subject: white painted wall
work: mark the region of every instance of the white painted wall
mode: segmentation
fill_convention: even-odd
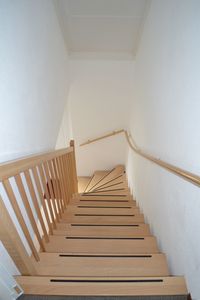
[[[54,7],[53,2],[48,0],[37,0],[31,1],[21,0],[17,1],[1,0],[0,5],[0,34],[1,38],[0,57],[0,132],[1,139],[0,150],[0,161],[2,161],[34,152],[38,152],[53,149],[55,145],[65,103],[67,97],[69,72],[67,55],[65,46],[58,22]]]
[[[54,149],[63,113],[68,91],[69,72],[67,52],[60,29],[53,2],[49,0],[36,0],[32,1],[22,0],[15,1],[7,0],[0,0],[0,35],[1,39],[0,54],[0,135],[1,139],[0,148],[0,162],[29,154]],[[1,250],[0,261],[11,274],[17,274],[17,270],[13,265],[3,248],[1,243]],[[13,213],[11,218],[15,219]],[[9,207],[9,203],[5,204]]]
[[[123,164],[125,163],[127,147],[123,136],[117,136],[89,145],[79,148],[79,144],[91,138],[95,138],[100,135],[105,134],[113,130],[122,129],[127,127],[128,123],[130,104],[132,93],[133,72],[134,64],[132,61],[102,60],[95,59],[91,60],[71,60],[71,72],[72,76],[69,94],[69,98],[72,126],[73,136],[76,142],[76,152],[78,171],[78,175],[91,175],[95,170],[102,169],[108,169],[120,163]]]
[[[200,174],[200,59],[200,1],[190,0],[171,0],[165,1],[153,0],[145,26],[135,65],[135,89],[136,93],[133,102],[132,113],[130,127],[132,135],[140,147],[153,155],[195,173]],[[193,299],[200,299],[200,189],[153,164],[129,152],[127,167],[130,185],[151,226],[153,232],[158,238],[160,249],[167,254],[170,270],[173,274],[186,276],[188,287]]]

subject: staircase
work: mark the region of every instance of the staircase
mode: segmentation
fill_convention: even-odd
[[[63,299],[75,300],[88,299],[129,299],[142,300],[147,299],[156,300],[185,300],[189,297],[184,278],[180,276],[170,276],[165,255],[159,251],[155,237],[151,235],[149,227],[139,209],[128,188],[124,167],[120,165],[108,171],[96,171],[92,177],[81,177],[77,181],[74,144],[72,140],[68,148],[45,153],[0,165],[0,239],[22,275],[15,278],[18,285],[13,287],[15,293],[20,293],[22,288],[24,292],[20,299],[30,299],[39,300],[50,299],[54,300]]]
[[[17,282],[25,292],[21,299],[32,299],[30,295],[39,295],[33,299],[99,299],[136,299],[188,299],[188,294],[184,278],[177,276],[170,276],[165,255],[159,251],[155,237],[151,235],[148,224],[145,224],[144,217],[141,213],[128,188],[124,167],[120,165],[109,171],[96,171],[92,177],[83,177],[79,179],[79,194],[74,187],[71,191],[71,196],[68,202],[61,201],[61,197],[65,190],[63,185],[68,183],[61,180],[62,169],[61,162],[66,166],[63,157],[59,162],[57,159],[54,171],[58,170],[57,174],[48,168],[45,175],[50,171],[46,189],[43,197],[49,198],[53,211],[50,226],[52,230],[45,239],[45,234],[41,242],[42,247],[37,254],[38,260],[33,256],[28,258],[33,271],[31,274],[16,276]],[[8,195],[12,196],[7,184],[3,183]],[[75,176],[75,171],[72,167],[72,175]],[[71,166],[75,157],[72,155]],[[35,179],[38,179],[35,172]],[[63,298],[58,296],[67,296]]]

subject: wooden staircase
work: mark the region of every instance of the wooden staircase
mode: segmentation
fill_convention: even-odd
[[[127,295],[131,296],[142,295],[187,295],[187,291],[183,277],[170,277],[165,255],[159,252],[155,237],[150,234],[149,226],[144,223],[144,218],[129,191],[127,184],[123,166],[118,166],[110,171],[97,171],[87,184],[83,193],[71,199],[49,241],[46,245],[46,252],[40,254],[40,262],[36,262],[38,275],[34,277],[19,276],[17,280],[27,294],[64,295]]]
[[[76,193],[76,188],[72,189],[68,202],[64,184],[68,185],[68,191],[70,188],[70,184],[63,181],[67,179],[61,165],[63,159],[56,162],[54,171],[58,171],[56,176],[52,179],[52,174],[56,175],[56,172],[50,172],[47,182],[47,187],[43,196],[49,198],[51,206],[53,216],[50,222],[48,237],[43,236],[40,249],[37,260],[33,255],[27,259],[33,271],[16,277],[17,281],[27,295],[42,295],[87,296],[87,300],[92,296],[110,297],[115,296],[156,296],[154,297],[161,296],[182,296],[182,299],[187,299],[188,294],[184,278],[180,276],[170,276],[165,255],[159,251],[155,237],[151,235],[149,225],[145,224],[144,217],[129,191],[123,166],[118,166],[109,171],[96,171],[92,177],[80,178],[79,183],[79,189],[80,193]],[[13,197],[12,193],[4,183],[8,196]],[[67,173],[74,176],[76,172],[72,169]],[[71,166],[73,168],[74,156],[72,156]],[[55,201],[53,206],[52,200],[53,196]],[[13,251],[9,254],[14,257]],[[64,175],[64,180],[60,179]],[[75,186],[73,182],[69,183]],[[64,196],[62,201],[62,192]],[[2,237],[0,229],[0,238]],[[42,177],[42,173],[38,174]]]

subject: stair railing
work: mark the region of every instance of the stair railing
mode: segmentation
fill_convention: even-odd
[[[75,157],[74,141],[71,141],[69,148],[58,150],[24,158],[6,163],[0,164],[0,239],[21,273],[25,275],[33,275],[38,273],[34,263],[40,261],[39,252],[45,252],[46,243],[48,243],[53,230],[57,228],[57,224],[60,220],[61,216],[69,201],[78,190],[78,186]],[[16,218],[28,246],[26,247],[13,221]],[[11,207],[11,215],[6,209]],[[14,213],[14,217],[10,216]]]
[[[166,162],[160,159],[156,158],[140,149],[138,147],[131,136],[127,131],[127,130],[122,129],[120,130],[114,131],[109,133],[105,135],[103,135],[97,138],[91,139],[81,144],[80,145],[80,146],[84,146],[97,141],[119,134],[123,133],[129,146],[134,152],[152,162],[156,164],[182,178],[188,181],[197,186],[200,186],[200,176],[197,175],[188,171]]]

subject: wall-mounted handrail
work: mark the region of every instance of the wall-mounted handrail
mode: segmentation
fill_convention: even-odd
[[[111,131],[113,132],[107,134],[94,139],[87,140],[87,141],[79,145],[82,146],[98,141],[112,136],[113,136],[124,132],[123,128],[122,130],[115,131]]]
[[[133,140],[131,136],[127,131],[128,130],[121,129],[123,130],[114,131],[108,134],[99,137],[94,139],[91,139],[86,142],[81,144],[80,146],[86,145],[100,140],[117,134],[124,133],[127,142],[129,146],[134,152],[152,162],[173,173],[197,186],[200,186],[200,176],[183,169],[157,158],[153,157],[153,156],[148,154],[137,147]]]

